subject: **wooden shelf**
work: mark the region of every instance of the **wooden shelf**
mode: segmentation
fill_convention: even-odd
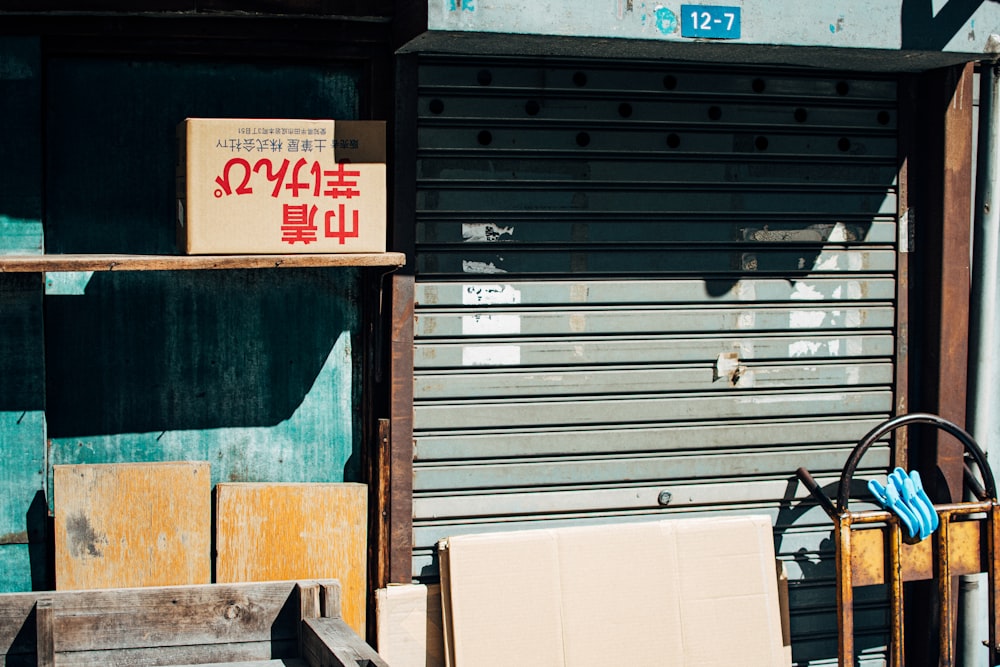
[[[383,253],[333,254],[234,255],[143,255],[107,254],[0,255],[0,272],[61,272],[84,271],[164,271],[187,270],[262,269],[321,267],[399,267],[405,263],[405,254],[388,252]]]

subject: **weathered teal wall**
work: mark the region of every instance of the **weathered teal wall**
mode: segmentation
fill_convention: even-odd
[[[44,551],[29,559],[30,543],[44,549],[45,514],[59,495],[50,485],[53,464],[173,460],[208,460],[216,481],[355,481],[359,479],[361,346],[361,310],[357,269],[284,269],[274,270],[115,272],[0,275],[0,442],[5,490],[0,518],[0,591],[50,586]],[[175,253],[175,125],[190,116],[352,118],[358,117],[360,70],[354,67],[112,58],[49,58],[30,40],[0,40],[1,121],[17,142],[0,141],[0,248],[8,252],[39,251],[42,231],[48,253]]]
[[[42,279],[38,274],[0,275],[0,492],[0,591],[27,590],[44,583],[46,555],[44,541],[46,522],[43,493],[45,472],[44,379],[42,300]],[[0,140],[0,253],[40,253],[42,245],[41,216],[41,102],[39,42],[34,39],[0,38],[0,113],[2,133]]]

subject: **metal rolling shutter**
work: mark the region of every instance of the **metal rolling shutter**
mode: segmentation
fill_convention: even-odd
[[[434,544],[449,534],[709,513],[768,513],[774,521],[776,549],[789,570],[795,662],[835,663],[834,557],[830,538],[832,523],[794,480],[795,468],[806,465],[823,484],[834,481],[850,448],[893,410],[897,213],[896,82],[891,78],[731,67],[712,69],[673,64],[424,57],[419,68],[415,357],[414,578],[435,579]],[[882,592],[858,590],[858,647],[880,662],[886,623]],[[869,453],[858,476],[889,465],[888,447]]]

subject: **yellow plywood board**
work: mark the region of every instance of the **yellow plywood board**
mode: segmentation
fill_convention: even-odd
[[[56,465],[53,473],[56,588],[62,590],[201,584],[211,583],[211,491],[210,468],[208,462],[167,462],[84,465]]]
[[[367,486],[354,483],[223,483],[216,486],[216,581],[220,583],[321,578],[340,580],[342,593],[342,614],[345,621],[361,636],[365,636],[367,529]]]

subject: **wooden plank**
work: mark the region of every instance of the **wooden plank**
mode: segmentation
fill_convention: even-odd
[[[302,653],[308,662],[315,667],[355,667],[359,665],[365,665],[369,667],[388,667],[388,665],[373,648],[366,644],[343,620],[332,618],[321,618],[303,620],[303,636]]]
[[[57,592],[52,595],[55,617],[56,651],[61,654],[116,649],[146,649],[152,647],[179,647],[218,643],[251,645],[280,640],[296,642],[299,607],[294,581],[255,583],[152,587]],[[256,654],[245,659],[264,657]]]
[[[172,585],[209,583],[211,576],[211,485],[209,464],[205,462],[168,462],[54,466],[56,585],[59,590]]]
[[[120,271],[195,270],[211,270],[230,269],[376,266],[400,266],[406,261],[403,253],[345,253],[341,254],[232,255],[190,255],[68,254],[34,255],[14,255],[0,256],[0,272]]]
[[[331,581],[327,582],[321,582],[320,603],[320,617],[333,617],[340,618],[342,606],[341,589],[339,581]]]
[[[264,581],[286,579],[338,579],[342,587],[342,616],[359,635],[365,633],[366,601],[367,508],[367,486],[356,483],[221,483],[216,486],[216,578],[217,582]]]
[[[137,665],[150,666],[160,665],[172,667],[185,664],[229,664],[234,662],[256,665],[279,656],[277,664],[283,664],[282,659],[298,656],[298,641],[291,639],[279,641],[267,641],[248,643],[223,643],[204,645],[153,647],[127,649],[63,652],[57,653],[59,667],[133,667]]]
[[[54,641],[54,617],[52,599],[44,598],[38,600],[35,605],[36,631],[36,654],[38,667],[54,667],[55,662]]]
[[[175,665],[171,667],[282,667],[310,667],[306,661],[294,658],[285,658],[287,659],[256,660],[233,662],[198,663],[189,665]]]
[[[26,593],[14,593],[1,596],[0,611],[0,657],[15,654],[23,654],[32,652],[36,649],[34,638],[36,632],[35,623],[30,619],[37,595]],[[4,661],[0,659],[0,665]]]

